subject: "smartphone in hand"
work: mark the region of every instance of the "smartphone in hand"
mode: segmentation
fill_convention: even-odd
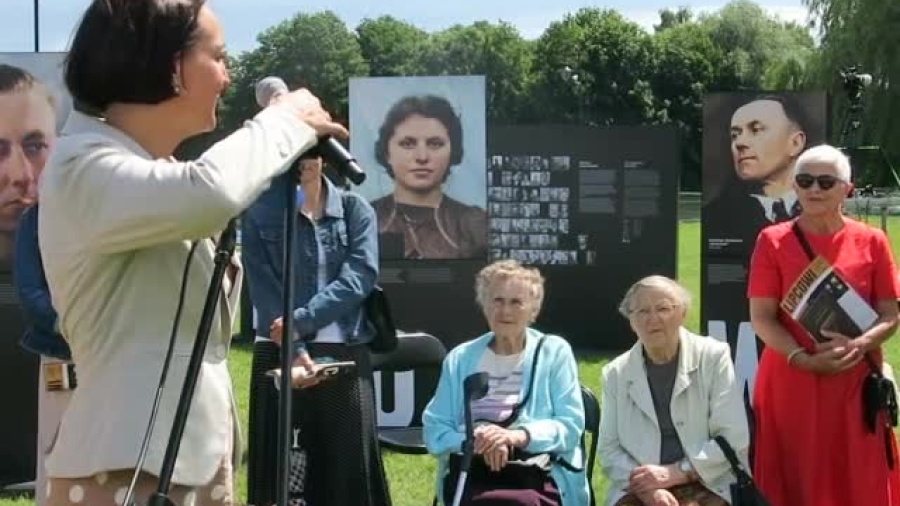
[[[356,369],[356,365],[353,361],[342,362],[318,363],[314,365],[312,371],[300,366],[295,366],[291,368],[292,383],[293,388],[303,388],[317,384],[322,381],[333,379],[348,374],[355,373]],[[276,389],[280,389],[281,381],[281,369],[273,369],[266,372],[266,375],[272,377],[275,383]]]

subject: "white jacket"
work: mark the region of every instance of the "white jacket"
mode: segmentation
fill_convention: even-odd
[[[728,440],[746,466],[749,437],[747,418],[741,395],[736,382],[728,345],[709,337],[698,336],[682,328],[678,368],[670,404],[671,417],[686,455],[707,488],[731,503],[730,486],[735,480],[727,461],[713,437],[721,434]],[[604,472],[611,481],[606,504],[614,505],[625,493],[631,471],[639,465],[659,464],[661,436],[644,363],[642,346],[639,341],[627,352],[616,358],[603,369],[603,391],[598,455]]]
[[[49,477],[76,478],[113,470],[134,468],[150,414],[168,344],[191,240],[200,240],[191,262],[184,305],[172,361],[144,469],[156,476],[160,470],[214,266],[214,249],[210,237],[217,236],[229,220],[248,206],[300,153],[317,142],[314,130],[286,111],[269,107],[192,163],[155,159],[127,135],[97,119],[73,112],[43,172],[40,191],[39,239],[50,292],[77,369],[78,381],[46,464]],[[229,298],[223,294],[214,319],[173,476],[173,483],[194,486],[209,483],[239,430],[226,358],[241,284],[237,276]],[[234,456],[240,458],[239,443]]]

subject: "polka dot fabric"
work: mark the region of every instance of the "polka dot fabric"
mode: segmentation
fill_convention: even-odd
[[[43,506],[122,506],[133,474],[130,469],[120,471],[102,472],[90,477],[73,479],[49,478],[45,491],[46,497]],[[230,452],[224,458],[217,472],[210,483],[202,487],[186,487],[173,484],[169,496],[177,506],[231,506],[235,504],[233,480],[232,458]],[[134,495],[137,504],[146,504],[150,496],[156,492],[157,478],[147,473],[140,473]]]

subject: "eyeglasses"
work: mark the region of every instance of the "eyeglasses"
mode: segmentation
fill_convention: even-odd
[[[649,318],[652,314],[663,318],[668,318],[674,314],[677,306],[673,305],[663,305],[652,308],[639,308],[631,311],[631,316],[639,319]]]
[[[800,173],[795,176],[795,181],[798,186],[803,189],[808,189],[812,187],[813,183],[817,183],[820,189],[826,191],[832,189],[837,183],[843,181],[832,175],[824,174],[816,176],[806,173]]]

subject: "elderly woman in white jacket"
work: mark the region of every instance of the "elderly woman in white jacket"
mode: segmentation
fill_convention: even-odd
[[[719,506],[731,503],[730,485],[735,481],[729,465],[714,437],[722,435],[745,462],[749,441],[748,423],[735,378],[728,345],[709,337],[694,335],[682,326],[690,305],[690,294],[675,281],[662,276],[650,276],[635,283],[627,292],[618,310],[628,319],[639,340],[634,346],[604,367],[599,456],[604,472],[610,480],[607,506]]]

